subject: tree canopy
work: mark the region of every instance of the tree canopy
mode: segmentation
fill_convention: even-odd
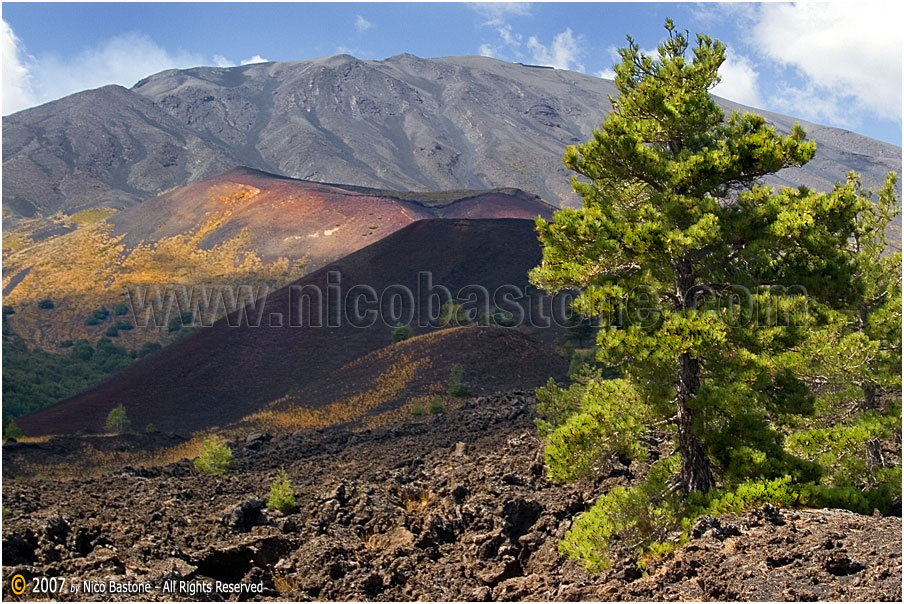
[[[789,449],[785,440],[800,426],[832,423],[819,401],[842,390],[840,380],[819,375],[828,368],[857,375],[863,407],[878,407],[877,394],[895,382],[900,363],[900,308],[899,256],[882,260],[885,227],[899,207],[890,174],[875,206],[855,174],[826,194],[800,187],[776,190],[761,183],[764,176],[809,162],[817,149],[799,125],[783,135],[757,114],[724,113],[710,95],[725,57],[725,45],[701,34],[691,50],[688,35],[666,21],[667,36],[655,57],[645,56],[630,36],[615,70],[619,97],[610,99],[612,110],[587,143],[568,147],[563,158],[583,207],[556,211],[553,222],[537,219],[537,231],[543,246],[542,264],[531,272],[532,283],[547,290],[579,289],[575,310],[599,318],[597,360],[620,373],[615,381],[591,376],[564,390],[551,383],[540,391],[541,424],[546,432],[550,476],[567,479],[602,470],[615,453],[642,459],[649,455],[648,439],[661,435],[672,442],[669,455],[653,464],[647,482],[631,497],[606,496],[595,508],[597,517],[612,517],[613,502],[643,501],[673,501],[673,511],[751,480],[784,480],[817,486],[826,481],[827,469],[811,456]],[[866,346],[869,351],[859,363],[837,352]],[[825,346],[829,334],[839,346]]]

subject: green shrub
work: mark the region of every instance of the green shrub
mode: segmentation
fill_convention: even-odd
[[[128,429],[130,425],[130,420],[128,419],[124,405],[120,404],[109,412],[105,424],[105,429],[110,432],[121,433]]]
[[[134,327],[132,323],[127,321],[120,321],[115,324],[117,329],[121,330],[126,331],[132,330]]]
[[[424,409],[423,404],[419,401],[413,401],[410,407],[410,411],[412,415],[416,416],[420,416],[424,414]]]
[[[220,442],[216,437],[210,437],[203,442],[202,453],[194,461],[194,465],[199,471],[207,474],[216,475],[222,474],[230,468],[233,461],[233,457],[231,449],[225,444]]]
[[[60,349],[61,348],[69,348],[73,346],[74,342],[69,339],[65,339],[67,340],[62,340],[59,344]]]
[[[5,428],[3,437],[5,441],[11,438],[17,439],[22,438],[24,434],[16,423],[15,421],[10,421]]]
[[[105,332],[106,337],[118,337],[119,333],[119,330],[117,326],[113,325],[113,326],[108,327]]]
[[[296,509],[296,500],[293,487],[287,473],[284,469],[280,469],[270,486],[270,492],[267,505],[270,509],[274,509],[284,513],[290,513]]]
[[[584,351],[574,350],[571,356],[568,373],[569,377],[575,379],[577,375],[587,367],[591,368],[595,366],[595,355],[593,351]]]
[[[467,384],[464,380],[464,367],[460,364],[454,364],[450,371],[450,376],[448,384],[448,393],[453,396],[458,397],[468,396],[469,392],[469,388]]]
[[[148,433],[152,433],[157,431],[157,430],[156,426],[152,423],[148,423],[145,428],[145,432]]]
[[[125,304],[121,303],[114,306],[113,311],[115,315],[119,316],[127,314],[129,311],[129,307]]]
[[[139,351],[137,357],[141,358],[148,355],[161,349],[162,347],[159,343],[155,342],[145,342]]]
[[[2,310],[3,317],[15,314],[15,311],[12,305],[3,305]]]
[[[494,307],[487,312],[481,313],[478,316],[478,325],[494,325],[502,327],[514,327],[516,324],[515,315],[510,312],[504,310],[497,307]]]
[[[95,351],[88,340],[82,339],[78,339],[74,344],[70,352],[70,356],[81,361],[87,361],[93,358]]]
[[[171,332],[179,331],[184,326],[191,326],[194,322],[194,315],[190,312],[183,312],[178,316],[171,318],[168,324],[168,331]]]
[[[441,399],[439,396],[435,396],[431,401],[429,408],[429,412],[434,415],[441,414],[445,412],[445,408]]]
[[[397,323],[394,327],[392,333],[392,343],[394,344],[408,339],[414,336],[414,332],[410,325],[402,325],[401,323]]]
[[[869,514],[877,509],[884,513],[888,511],[893,500],[900,492],[900,467],[891,469],[886,482],[865,491],[850,487],[828,487],[812,483],[798,484],[789,476],[768,480],[763,479],[747,481],[729,490],[714,489],[706,494],[693,493],[686,498],[669,488],[669,482],[679,466],[679,455],[674,455],[653,465],[647,480],[632,487],[615,487],[598,499],[588,511],[577,517],[558,549],[564,556],[583,559],[586,569],[593,571],[605,570],[610,564],[607,549],[614,539],[635,544],[637,556],[644,553],[655,555],[668,552],[687,541],[697,520],[704,515],[719,516],[730,513],[739,514],[768,503],[785,508],[801,507],[846,509],[862,514]]]
[[[40,300],[37,304],[37,309],[54,309],[54,304],[52,300],[48,298]]]
[[[86,326],[90,326],[97,325],[106,320],[110,313],[103,305],[97,309],[93,310],[85,321],[84,323]]]
[[[453,300],[449,300],[442,305],[439,321],[439,326],[444,328],[453,327],[457,327],[466,325],[470,322],[468,313],[461,304]]]

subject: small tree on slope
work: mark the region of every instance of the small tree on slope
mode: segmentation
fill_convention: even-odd
[[[121,433],[128,429],[131,423],[126,413],[124,405],[120,404],[109,412],[105,422],[105,428],[108,432]]]
[[[553,224],[537,219],[538,235],[544,246],[542,264],[531,272],[532,283],[549,291],[580,288],[575,310],[600,319],[597,358],[620,372],[620,380],[590,379],[565,392],[551,383],[537,393],[546,408],[574,409],[574,413],[544,419],[550,476],[567,480],[598,469],[615,453],[644,457],[646,438],[655,427],[674,435],[674,455],[655,464],[647,484],[629,494],[610,497],[597,507],[611,515],[605,529],[615,533],[632,523],[656,524],[652,520],[615,518],[629,503],[640,510],[674,495],[706,494],[720,481],[725,488],[752,479],[771,480],[789,476],[799,483],[819,480],[821,469],[811,461],[787,453],[782,432],[792,419],[813,414],[816,396],[809,384],[816,367],[804,353],[821,329],[838,325],[870,287],[858,276],[863,270],[850,246],[871,203],[854,176],[828,194],[788,188],[776,191],[758,184],[765,175],[809,162],[816,150],[797,124],[787,136],[776,132],[760,115],[732,113],[727,119],[709,94],[725,56],[725,45],[700,34],[690,58],[687,34],[676,31],[670,19],[657,60],[643,55],[631,37],[615,70],[619,95],[605,121],[588,142],[567,148],[564,164],[583,178],[572,177],[573,188],[583,199],[582,208],[557,210]],[[894,179],[891,175],[881,195],[893,197]],[[556,397],[581,403],[555,404]]]

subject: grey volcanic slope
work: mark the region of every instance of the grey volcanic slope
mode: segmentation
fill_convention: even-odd
[[[306,61],[164,71],[138,82],[131,90],[112,86],[75,95],[3,118],[3,203],[13,217],[75,210],[93,205],[126,206],[174,186],[187,184],[240,165],[301,179],[400,190],[484,189],[513,186],[537,194],[557,206],[576,202],[561,158],[566,145],[587,140],[610,108],[608,97],[617,91],[611,81],[569,71],[525,66],[482,57],[420,58],[405,53],[382,61],[364,61],[345,54]],[[878,185],[888,170],[901,171],[901,148],[841,130],[804,123],[810,137],[820,144],[816,159],[804,169],[784,172],[771,182],[827,189],[852,169],[861,172],[867,185]],[[780,130],[789,131],[794,118],[765,113]],[[724,100],[726,110],[740,107]]]
[[[3,207],[16,216],[46,216],[60,210],[70,213],[99,205],[120,209],[133,205],[160,190],[174,187],[235,167],[239,160],[224,144],[213,138],[197,134],[149,100],[119,86],[107,86],[77,94],[3,118]]]

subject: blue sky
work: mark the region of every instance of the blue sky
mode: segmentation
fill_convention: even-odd
[[[405,51],[423,57],[484,54],[505,60],[552,65],[606,78],[617,58],[614,53],[630,32],[644,49],[653,50],[664,34],[663,21],[670,15],[678,27],[719,37],[730,48],[717,94],[745,104],[851,130],[901,146],[901,11],[890,4],[833,3],[829,4],[606,3],[410,4],[352,3],[312,4],[126,3],[3,3],[3,115],[81,90],[112,83],[130,86],[141,78],[164,69],[202,65],[234,66],[243,62],[298,60],[346,52],[364,59],[382,59]]]

